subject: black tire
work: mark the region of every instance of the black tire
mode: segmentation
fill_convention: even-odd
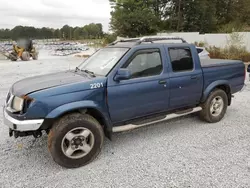
[[[16,61],[18,60],[14,58],[10,58],[11,61]]]
[[[73,114],[66,115],[57,121],[53,126],[49,133],[48,138],[48,147],[54,161],[58,164],[64,167],[69,168],[77,168],[85,165],[89,163],[95,159],[97,157],[101,150],[103,145],[104,137],[104,133],[102,128],[98,121],[88,114],[72,113]],[[94,143],[92,149],[84,157],[76,159],[73,159],[65,155],[61,146],[63,139],[67,133],[74,129],[79,127],[81,128],[85,128],[89,130],[93,133],[94,137]]]
[[[11,61],[17,61],[18,58],[16,53],[12,52],[11,51],[9,58]]]
[[[214,89],[216,90],[212,91],[206,101],[202,105],[203,110],[199,113],[199,115],[201,119],[210,123],[214,123],[218,122],[223,119],[224,116],[227,110],[228,104],[228,97],[224,90],[218,89]],[[216,114],[213,114],[210,109],[211,106],[214,99],[216,100],[217,98],[221,98],[223,101],[223,107],[220,113]]]
[[[32,56],[33,60],[38,60],[38,53],[34,53]]]
[[[30,60],[30,56],[29,52],[25,52],[27,51],[23,52],[21,57],[23,61],[29,61]]]

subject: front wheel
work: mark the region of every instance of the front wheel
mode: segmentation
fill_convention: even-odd
[[[210,123],[215,123],[220,121],[224,116],[226,112],[228,105],[228,97],[224,90],[218,89],[217,89],[212,92],[211,93],[204,104],[202,106],[203,110],[200,113],[200,118]]]
[[[29,61],[30,60],[30,56],[29,52],[24,51],[21,56],[21,59],[24,61]]]
[[[48,137],[48,147],[53,159],[58,164],[64,167],[69,168],[76,168],[85,165],[95,159],[100,152],[103,144],[104,136],[103,130],[100,124],[91,116],[86,114],[74,113],[75,114],[70,114],[63,117],[57,122],[55,124],[50,131]]]

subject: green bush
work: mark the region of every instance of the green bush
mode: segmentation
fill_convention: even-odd
[[[244,62],[250,62],[250,53],[248,52],[241,55],[241,60]]]
[[[195,42],[194,45],[198,47],[205,47],[206,45],[206,43],[201,41],[199,42]]]
[[[209,46],[207,49],[207,50],[210,54],[211,59],[212,58],[219,59],[224,59],[224,57],[221,49],[217,47],[213,46]]]
[[[114,34],[107,34],[104,36],[104,40],[103,45],[105,45],[109,44],[113,42],[117,39],[117,36]]]
[[[229,33],[236,32],[245,31],[245,30],[247,26],[246,24],[241,23],[237,21],[232,21],[234,22],[230,22],[226,24],[220,26],[219,30],[218,28],[218,33]]]

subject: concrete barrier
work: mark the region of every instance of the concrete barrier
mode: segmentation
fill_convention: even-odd
[[[214,46],[223,48],[224,47],[228,44],[229,41],[232,36],[232,34],[236,34],[238,35],[240,40],[241,40],[241,45],[246,47],[247,50],[250,51],[250,32],[243,32],[227,33],[203,34],[199,34],[199,32],[175,32],[171,33],[159,33],[156,35],[161,36],[175,36],[184,38],[187,42],[191,43],[198,42],[203,42],[210,46]]]

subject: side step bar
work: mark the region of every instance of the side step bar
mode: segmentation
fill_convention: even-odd
[[[194,108],[189,110],[191,111],[185,111],[184,113],[178,112],[166,115],[165,118],[164,118],[160,120],[153,121],[151,122],[138,125],[130,124],[121,126],[113,127],[112,131],[115,132],[121,132],[135,129],[141,127],[149,125],[156,123],[161,122],[172,119],[183,116],[197,112],[201,111],[202,109],[201,107],[198,107]]]

